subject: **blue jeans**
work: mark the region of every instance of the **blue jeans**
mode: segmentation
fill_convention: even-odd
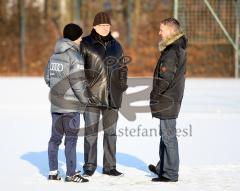
[[[76,148],[78,136],[80,121],[80,114],[76,112],[72,112],[74,113],[52,113],[52,131],[48,146],[48,153],[49,165],[50,171],[58,170],[58,155],[59,145],[60,145],[62,141],[63,135],[65,135],[65,153],[67,170],[66,174],[67,176],[71,176],[75,174],[76,166]]]
[[[179,162],[179,158],[178,143],[176,135],[176,119],[167,119],[165,120],[160,120],[160,133],[161,139],[160,137],[159,155],[160,159],[156,167],[159,176],[162,176],[175,181],[178,180]]]

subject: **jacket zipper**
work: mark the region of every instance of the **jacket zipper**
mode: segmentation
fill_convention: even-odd
[[[109,88],[109,79],[108,81],[109,76],[108,71],[109,73],[108,66],[106,66],[107,76],[107,103],[109,100],[108,101],[109,91],[110,93]],[[106,45],[105,46],[102,42],[98,41],[104,48],[105,49],[105,53],[104,58],[106,54],[106,50],[107,48],[106,47],[108,43],[108,41]],[[109,102],[107,105],[107,110],[109,107]],[[105,62],[105,60],[103,61]],[[103,64],[105,65],[105,63]]]

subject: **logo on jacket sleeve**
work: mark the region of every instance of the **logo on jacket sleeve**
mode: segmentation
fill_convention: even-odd
[[[50,66],[50,71],[54,71],[59,72],[63,71],[64,67],[63,68],[63,64],[57,63],[51,63]]]

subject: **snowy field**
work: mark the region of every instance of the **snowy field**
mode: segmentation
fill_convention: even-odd
[[[102,133],[99,134],[98,166],[97,171],[87,184],[82,184],[59,182],[49,182],[46,178],[48,174],[47,147],[50,134],[51,119],[49,110],[50,106],[48,99],[48,89],[42,78],[1,78],[0,79],[1,92],[0,97],[0,110],[1,132],[0,145],[1,153],[0,161],[1,177],[0,182],[1,190],[17,190],[28,191],[37,190],[41,191],[46,190],[107,190],[112,191],[117,190],[142,191],[140,190],[159,191],[214,191],[218,190],[231,191],[240,191],[240,80],[230,79],[187,79],[184,99],[181,112],[177,122],[180,157],[180,172],[179,183],[153,183],[149,180],[155,176],[147,170],[147,165],[151,163],[156,164],[158,157],[159,136],[157,134],[159,121],[152,118],[148,108],[143,106],[148,104],[146,93],[136,93],[146,88],[147,84],[151,84],[150,79],[129,79],[130,87],[127,92],[129,100],[125,98],[123,102],[124,107],[121,112],[118,124],[117,161],[117,169],[124,172],[125,176],[116,178],[101,174],[102,166]],[[83,160],[83,137],[80,137],[78,143],[78,169],[82,170]],[[61,175],[65,175],[65,167],[64,148],[62,145],[59,154],[59,164]],[[130,98],[131,102],[128,110],[126,107]],[[84,126],[83,120],[80,127]]]

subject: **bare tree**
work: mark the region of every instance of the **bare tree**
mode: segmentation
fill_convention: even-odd
[[[25,58],[25,33],[26,27],[25,22],[26,24],[25,17],[26,19],[25,15],[26,11],[25,6],[25,2],[24,0],[20,0],[18,1],[19,17],[19,34],[20,42],[19,40],[20,59],[20,63],[21,73],[24,75],[26,71]]]

